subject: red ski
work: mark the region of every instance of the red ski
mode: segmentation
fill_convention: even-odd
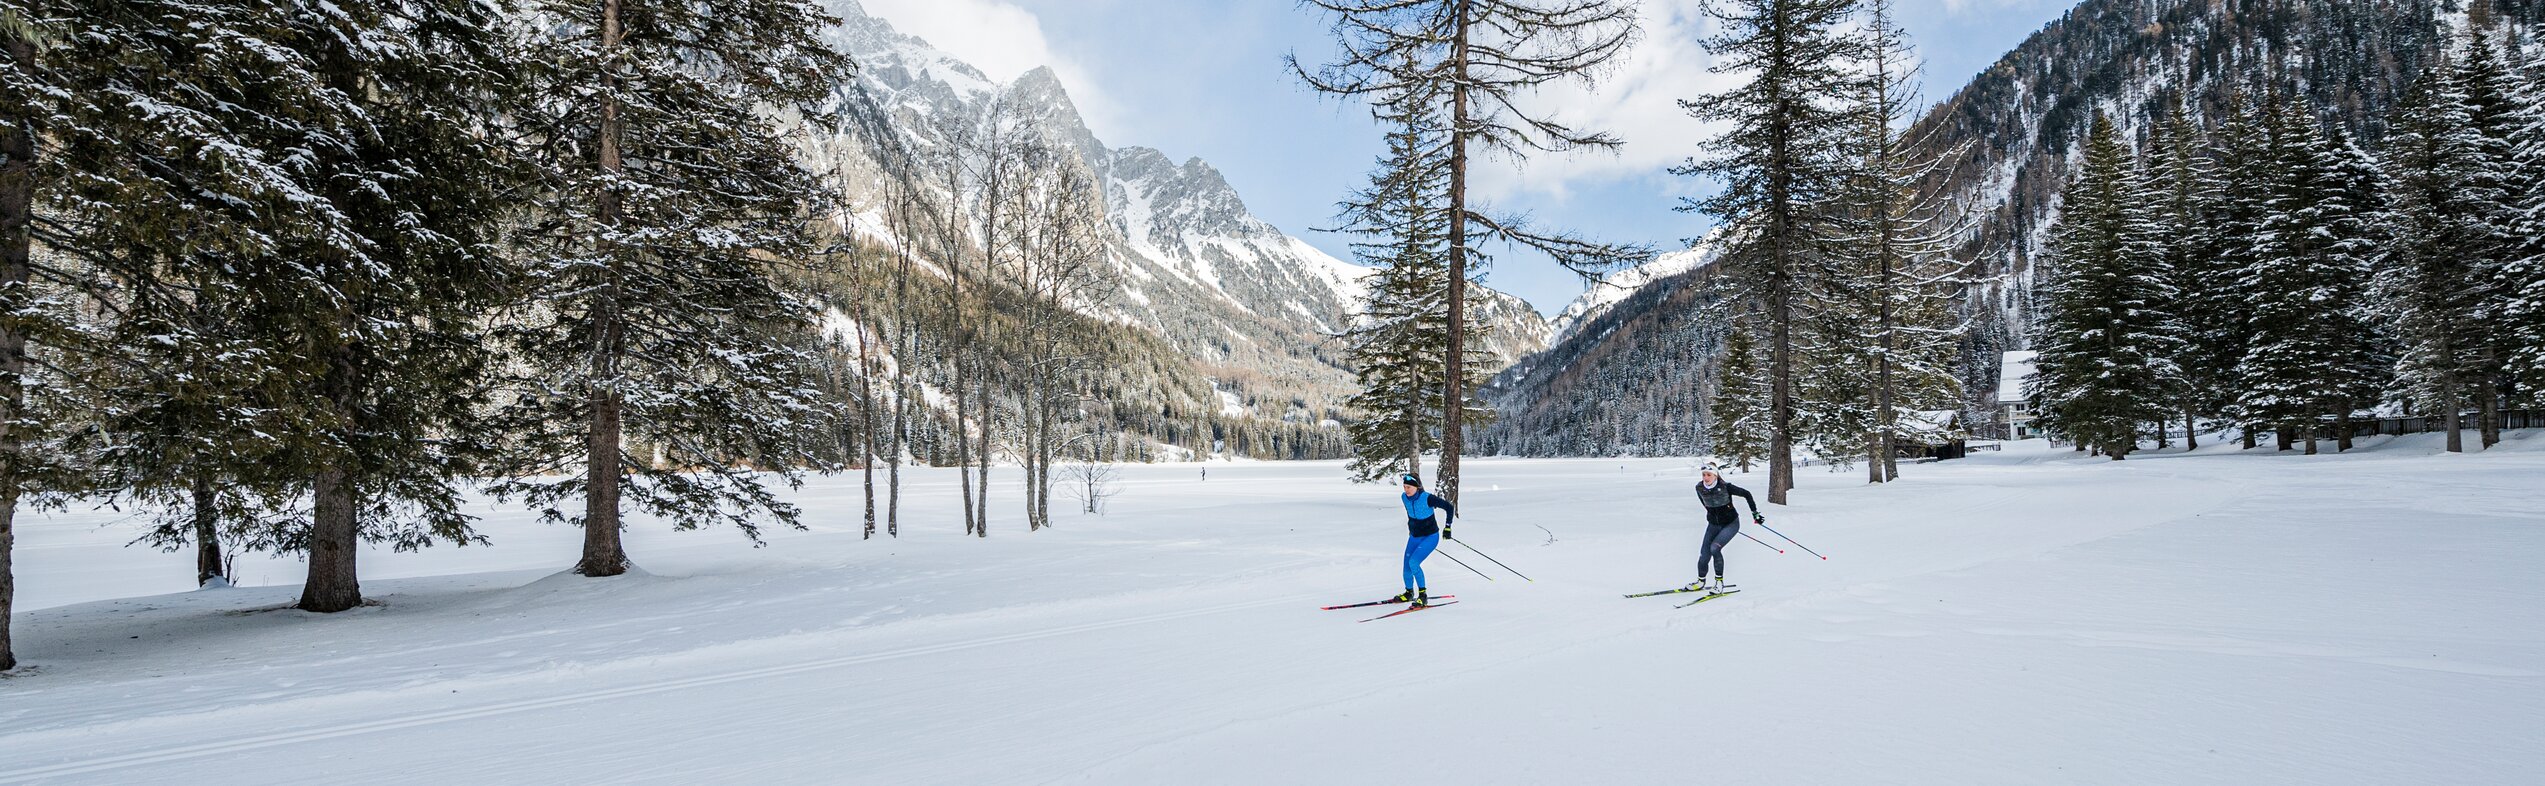
[[[1436,602],[1426,605],[1417,605],[1369,619],[1361,620],[1362,623],[1379,620],[1436,607],[1454,604],[1458,601]]]

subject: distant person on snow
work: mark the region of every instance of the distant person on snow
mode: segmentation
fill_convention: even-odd
[[[1723,550],[1738,533],[1738,519],[1732,501],[1735,496],[1748,501],[1754,523],[1764,523],[1751,492],[1722,479],[1716,467],[1708,465],[1702,469],[1700,482],[1695,489],[1708,520],[1699,558],[1699,579],[1686,587],[1690,590],[1710,589],[1718,593],[1726,590]],[[1707,586],[1709,573],[1714,577],[1712,587]]]
[[[1453,538],[1449,525],[1454,523],[1458,510],[1447,500],[1424,491],[1418,474],[1406,473],[1401,478],[1403,490],[1401,500],[1406,512],[1409,537],[1403,560],[1404,593],[1389,600],[1393,602],[1410,602],[1419,606],[1428,605],[1427,586],[1421,563],[1436,550],[1444,536]],[[1446,514],[1444,519],[1436,514],[1436,510]]]

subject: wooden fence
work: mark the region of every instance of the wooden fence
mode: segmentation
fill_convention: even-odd
[[[2441,432],[2446,430],[2446,418],[2442,416],[2416,416],[2409,417],[2353,420],[2353,436],[2398,435]],[[2504,410],[2501,415],[2503,429],[2545,428],[2545,410]],[[2469,431],[2479,431],[2482,423],[2480,412],[2460,415],[2461,427]]]

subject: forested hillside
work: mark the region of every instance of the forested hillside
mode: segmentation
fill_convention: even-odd
[[[1994,382],[1999,351],[2024,347],[2034,320],[2030,305],[2034,257],[2039,255],[2076,151],[2093,111],[2108,110],[2129,136],[2146,133],[2137,119],[2160,115],[2178,100],[2192,116],[2212,125],[2241,97],[2265,85],[2290,89],[2365,146],[2374,148],[2386,135],[2383,119],[2416,73],[2443,50],[2471,12],[2530,22],[2545,18],[2545,3],[2514,0],[2087,0],[1962,86],[1921,119],[1913,135],[1940,149],[1968,146],[1969,151],[1933,187],[1979,211],[1979,224],[1963,250],[1986,282],[1972,289],[1969,316],[1978,323],[1965,349],[1965,378],[1975,402]]]
[[[2386,135],[2386,117],[2411,80],[2475,18],[2528,23],[2545,20],[2545,2],[2518,0],[2086,0],[1919,115],[1905,136],[1947,164],[1924,181],[1923,190],[1962,209],[1968,226],[1951,255],[1968,266],[1963,315],[1967,321],[1956,371],[1974,420],[1988,418],[2002,350],[2025,348],[2035,327],[2034,271],[2089,118],[2098,110],[2110,113],[2126,138],[2146,135],[2144,118],[2162,115],[2178,103],[2198,124],[2214,128],[2236,104],[2263,90],[2289,90],[2354,142],[2373,151]],[[1707,319],[1686,280],[1621,275],[1637,292],[1600,296],[1616,302],[1596,317],[1560,331],[1548,352],[1523,361],[1495,381],[1492,397],[1503,418],[1486,433],[1498,450],[1531,455],[1590,455],[1613,451],[1704,451],[1703,439],[1670,424],[1707,409],[1718,345],[1661,346],[1705,340]],[[2221,296],[2200,308],[2233,310],[2238,304]],[[1954,75],[1925,74],[1931,89]]]

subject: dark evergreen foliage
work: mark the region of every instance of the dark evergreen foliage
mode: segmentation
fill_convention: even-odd
[[[769,479],[791,484],[817,459],[819,441],[837,408],[818,394],[811,351],[818,338],[808,297],[782,289],[775,267],[808,259],[815,249],[808,226],[830,200],[780,126],[781,115],[811,122],[851,66],[816,35],[831,18],[804,0],[757,0],[712,4],[619,0],[597,2],[537,2],[524,24],[523,54],[532,62],[520,108],[521,146],[542,177],[531,222],[520,233],[531,257],[528,306],[511,314],[503,336],[525,364],[503,414],[516,453],[509,470],[522,479],[505,486],[554,521],[584,526],[587,542],[577,572],[613,576],[629,567],[619,537],[623,502],[682,529],[727,522],[755,541],[762,523],[797,526],[798,510],[770,492]]]

